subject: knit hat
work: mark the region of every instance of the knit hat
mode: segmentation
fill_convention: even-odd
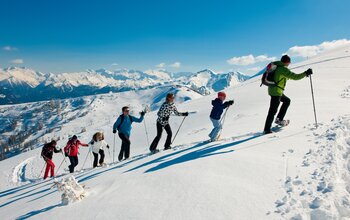
[[[283,55],[281,58],[281,62],[286,63],[290,63],[291,62],[291,58],[287,55]]]
[[[222,98],[226,99],[226,94],[223,92],[219,92],[218,94],[218,98],[220,97],[224,97]]]

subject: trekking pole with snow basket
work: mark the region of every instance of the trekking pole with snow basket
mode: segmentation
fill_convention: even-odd
[[[217,137],[219,138],[221,135],[225,121],[228,110],[230,106],[229,105],[226,109],[222,118],[220,121],[221,127],[220,131]]]
[[[316,112],[316,110],[314,96],[313,86],[312,79],[311,75],[309,76],[310,80],[311,92],[312,96],[313,106],[314,111],[315,123],[316,129],[318,126]]]
[[[187,116],[184,116],[184,117],[175,135],[171,143],[172,144],[173,144],[176,138],[179,131],[183,124],[185,119],[186,119]]]

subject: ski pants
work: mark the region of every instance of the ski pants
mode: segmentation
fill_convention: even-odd
[[[220,120],[215,120],[217,119],[210,118],[214,127],[210,133],[209,136],[212,141],[215,140],[218,136],[222,128],[222,125]]]
[[[68,166],[69,168],[70,173],[73,173],[74,172],[74,168],[78,165],[78,156],[69,156],[69,158],[71,165]]]
[[[130,154],[130,147],[131,143],[129,138],[130,137],[124,134],[119,132],[118,134],[122,142],[121,147],[120,153],[119,154],[118,159],[120,162],[123,158],[128,159]]]
[[[150,151],[156,150],[157,147],[162,135],[163,129],[163,127],[158,121],[156,125],[157,129],[157,135],[152,142],[150,147]],[[172,132],[171,128],[169,124],[166,124],[164,127],[164,128],[167,133],[167,137],[164,148],[165,147],[166,148],[172,147],[171,146]]]
[[[47,159],[46,162],[46,167],[44,175],[44,179],[45,179],[49,176],[48,175],[50,171],[50,176],[53,177],[54,177],[54,171],[55,165],[52,160],[53,159]]]
[[[277,117],[279,120],[283,120],[285,116],[291,101],[288,97],[283,94],[282,96],[271,96],[270,105],[268,113],[265,124],[264,131],[270,131],[274,118],[275,114],[277,113],[280,102],[282,102],[283,103],[277,116]]]
[[[100,149],[98,153],[93,152],[94,159],[93,164],[94,169],[96,167],[97,167],[98,162],[99,164],[102,164],[104,162],[105,154],[104,155],[104,150]],[[98,154],[100,154],[100,160],[98,161]]]

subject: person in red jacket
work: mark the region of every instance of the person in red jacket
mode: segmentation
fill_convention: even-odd
[[[57,153],[62,152],[62,149],[58,150],[56,148],[57,142],[54,140],[51,141],[51,142],[44,145],[42,149],[41,155],[45,161],[46,163],[46,167],[44,175],[44,179],[46,179],[48,176],[50,170],[51,176],[52,177],[54,177],[54,171],[55,165],[52,160],[53,154],[53,153]]]
[[[88,147],[88,144],[83,143],[79,141],[76,135],[74,135],[67,143],[66,147],[64,148],[65,154],[65,156],[68,156],[70,161],[71,165],[67,166],[69,167],[70,174],[74,172],[74,168],[78,165],[78,157],[79,147],[81,146]]]

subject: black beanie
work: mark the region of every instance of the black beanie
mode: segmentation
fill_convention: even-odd
[[[291,58],[287,55],[283,55],[281,58],[281,62],[286,63],[290,63],[291,62]]]

